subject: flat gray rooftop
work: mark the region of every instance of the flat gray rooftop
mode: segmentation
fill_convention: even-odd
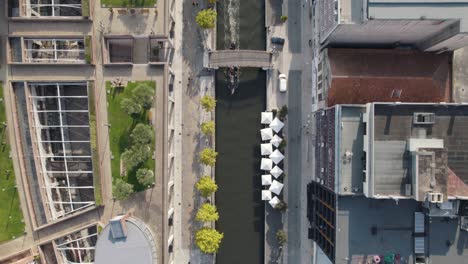
[[[145,233],[136,225],[130,221],[126,221],[127,237],[123,239],[114,239],[112,235],[110,225],[106,226],[99,235],[96,246],[95,257],[95,263],[98,264],[108,264],[106,263],[119,264],[137,263],[140,264],[153,264],[152,247]]]
[[[401,254],[401,263],[413,263],[413,246],[414,212],[421,211],[416,200],[400,200],[397,205],[394,200],[386,199],[370,199],[363,197],[340,196],[338,202],[336,225],[336,264],[353,264],[362,263],[366,259],[375,255],[385,255],[389,253]],[[460,230],[458,219],[438,218],[434,217],[427,222],[426,233],[426,240],[427,250],[431,263],[467,264],[468,256],[468,232]]]
[[[418,203],[413,200],[400,200],[397,206],[394,200],[384,199],[370,199],[362,197],[356,197],[340,196],[338,200],[338,204],[336,224],[336,264],[362,263],[368,256],[380,255],[384,255],[388,253],[400,254],[402,258],[402,263],[412,263],[413,249],[413,221],[414,213],[418,208]],[[375,234],[371,233],[374,228]]]
[[[347,194],[362,193],[363,169],[362,163],[363,151],[363,143],[364,125],[361,116],[364,111],[365,113],[365,108],[360,106],[341,106],[341,116],[340,118],[341,124],[339,148],[339,157],[335,157],[339,164],[339,169],[338,194]]]
[[[374,163],[375,193],[386,195],[405,195],[404,190],[404,184],[411,182],[410,156],[406,149],[406,141],[410,138],[427,138],[442,139],[448,156],[448,168],[457,176],[453,179],[468,185],[468,133],[468,105],[407,105],[375,104],[374,131]],[[430,125],[415,125],[413,122],[413,113],[417,112],[435,113],[435,123]]]
[[[460,19],[461,32],[468,32],[468,0],[450,0],[452,1],[437,0],[368,0],[368,16],[377,19],[408,19],[418,20],[422,17],[429,20],[432,19],[441,19],[446,20],[453,19],[454,21]]]

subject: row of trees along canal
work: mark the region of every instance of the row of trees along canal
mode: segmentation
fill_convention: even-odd
[[[212,175],[205,175],[196,183],[196,187],[200,194],[205,200],[198,210],[196,216],[196,220],[204,223],[203,227],[196,231],[195,238],[196,244],[203,253],[210,254],[214,253],[218,250],[224,235],[212,227],[212,223],[220,218],[219,217],[216,206],[211,203],[214,192],[219,188],[213,179]],[[199,157],[200,162],[204,165],[212,167],[215,165],[218,153],[213,148],[205,148],[200,152]],[[212,112],[216,106],[216,101],[213,97],[205,96],[201,98],[200,104],[206,112]],[[201,129],[203,134],[210,137],[214,135],[215,131],[215,124],[213,120],[211,120],[201,124]]]

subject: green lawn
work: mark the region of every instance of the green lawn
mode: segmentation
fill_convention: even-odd
[[[158,0],[101,0],[101,5],[107,7],[154,7],[157,1]]]
[[[23,221],[23,217],[18,196],[17,190],[15,187],[16,183],[12,160],[9,158],[10,152],[10,147],[8,143],[7,130],[3,124],[6,123],[6,118],[2,84],[0,82],[0,96],[1,100],[0,105],[0,135],[1,139],[0,146],[0,219],[0,243],[22,235],[25,229]]]
[[[97,147],[97,129],[95,108],[94,91],[94,82],[89,82],[88,85],[89,115],[90,136],[93,162],[93,178],[95,198],[95,202],[98,206],[102,204],[101,181],[100,172],[100,168],[99,164],[100,162],[99,155]]]
[[[110,126],[110,148],[114,158],[111,161],[111,169],[113,178],[120,178],[120,156],[125,150],[131,146],[130,135],[134,127],[139,123],[150,124],[148,116],[148,111],[144,111],[135,118],[133,118],[121,110],[120,103],[122,99],[131,97],[132,90],[142,83],[148,84],[156,89],[156,83],[153,81],[143,81],[139,82],[129,82],[127,86],[122,89],[116,88],[112,88],[110,82],[106,82],[107,97],[108,105],[108,118]],[[136,178],[136,171],[141,168],[147,168],[155,171],[155,162],[152,158],[152,154],[151,154],[150,158],[141,165],[128,173],[124,180],[134,185],[134,191],[141,191],[145,189],[145,187],[139,184]],[[151,153],[154,153],[154,146],[155,144],[154,139],[151,145]]]

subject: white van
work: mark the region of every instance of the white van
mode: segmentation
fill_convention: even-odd
[[[282,92],[286,92],[287,90],[287,79],[285,74],[280,74],[279,77],[279,91]]]

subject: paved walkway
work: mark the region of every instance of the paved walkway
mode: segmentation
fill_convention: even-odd
[[[213,68],[224,67],[234,67],[232,66],[241,67],[250,67],[271,68],[271,63],[272,55],[270,52],[254,50],[221,50],[219,51],[213,51],[209,53],[209,67]]]
[[[201,226],[195,219],[196,212],[201,201],[196,189],[195,184],[202,175],[209,175],[209,169],[201,165],[198,161],[198,154],[208,143],[205,137],[201,137],[200,124],[204,121],[212,119],[209,114],[204,113],[200,105],[200,99],[205,93],[214,96],[214,79],[212,74],[204,70],[203,63],[204,54],[207,49],[212,47],[212,36],[208,37],[208,32],[201,31],[195,21],[196,14],[203,8],[206,2],[201,1],[198,6],[193,6],[191,1],[176,1],[176,8],[175,17],[184,21],[177,21],[175,27],[175,34],[176,58],[173,64],[176,77],[175,84],[176,108],[176,134],[181,143],[176,145],[176,165],[175,202],[176,206],[175,215],[175,243],[174,252],[176,252],[174,263],[210,263],[214,261],[213,256],[203,254],[199,251],[194,242],[194,233]]]
[[[313,147],[310,132],[307,125],[312,110],[313,78],[312,72],[313,58],[313,48],[308,44],[313,42],[313,26],[309,1],[285,0],[282,6],[270,1],[266,6],[273,10],[267,10],[267,14],[274,16],[266,19],[270,26],[267,36],[268,49],[273,48],[269,39],[273,36],[286,38],[286,44],[282,47],[274,47],[278,51],[274,58],[273,63],[276,70],[268,72],[268,92],[278,88],[278,74],[283,73],[287,75],[288,81],[288,91],[286,96],[276,93],[276,97],[268,98],[268,104],[272,109],[275,103],[278,107],[286,104],[289,108],[288,112],[286,133],[288,142],[285,165],[286,173],[284,196],[289,208],[284,218],[284,227],[288,235],[288,240],[283,249],[283,258],[277,262],[273,259],[268,263],[312,263],[312,241],[307,238],[308,228],[308,221],[306,215],[306,185],[312,178],[312,166],[311,151]],[[288,16],[288,20],[283,24],[276,18],[282,14]]]

